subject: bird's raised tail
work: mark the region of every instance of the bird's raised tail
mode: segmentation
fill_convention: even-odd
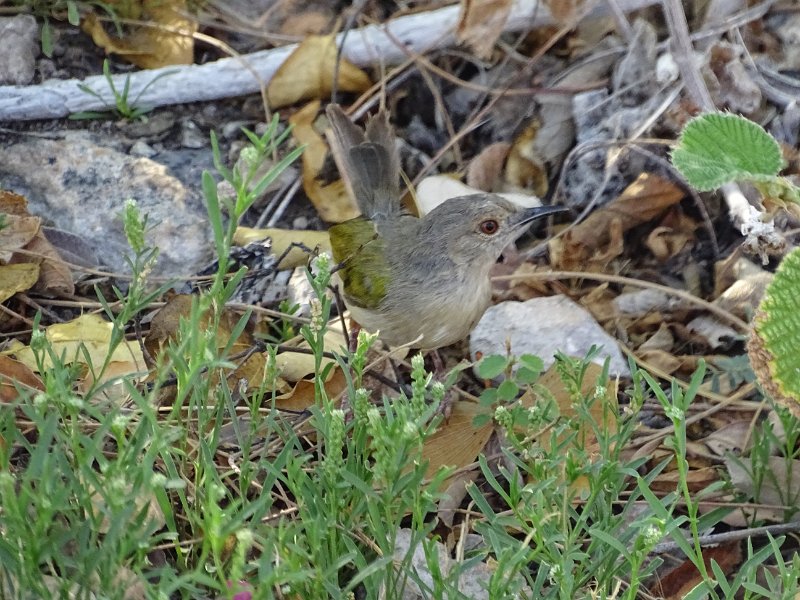
[[[399,158],[395,143],[395,139],[386,112],[382,110],[379,114],[368,121],[365,132],[356,126],[342,110],[340,106],[331,104],[327,108],[327,114],[332,129],[331,144],[335,160],[341,175],[357,203],[363,215],[371,219],[379,219],[401,212],[399,193]]]

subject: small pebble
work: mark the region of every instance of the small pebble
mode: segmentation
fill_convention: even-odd
[[[139,140],[133,144],[128,153],[133,156],[138,156],[147,158],[151,158],[158,153],[154,148],[143,141]]]
[[[208,142],[208,138],[193,121],[186,119],[181,122],[181,131],[180,142],[182,147],[192,149],[197,149],[204,148]]]

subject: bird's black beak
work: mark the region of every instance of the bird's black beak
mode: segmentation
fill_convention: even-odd
[[[520,227],[528,224],[536,220],[549,215],[567,212],[571,212],[570,208],[554,206],[541,206],[524,209],[515,216],[517,217],[515,227]]]

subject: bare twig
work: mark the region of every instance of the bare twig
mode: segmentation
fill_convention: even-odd
[[[673,55],[680,70],[682,79],[691,98],[705,113],[716,110],[713,100],[696,65],[692,44],[684,12],[680,0],[662,0],[662,5],[667,25],[671,35]],[[772,223],[766,223],[761,220],[762,213],[750,204],[736,183],[729,183],[720,188],[727,205],[730,218],[745,237],[745,245],[749,251],[761,257],[762,262],[766,264],[769,255],[781,252],[786,246],[785,239],[776,232]]]
[[[768,534],[773,535],[779,535],[790,533],[800,532],[800,521],[794,521],[792,522],[760,527],[735,530],[723,533],[700,536],[699,541],[701,546],[709,546],[761,536]],[[680,546],[674,542],[664,542],[655,546],[652,552],[654,554],[663,554],[680,550]]]
[[[205,64],[149,70],[130,74],[130,97],[138,97],[141,104],[152,107],[199,101],[206,101],[258,92],[261,86],[272,78],[280,66],[296,48],[296,43],[281,47]],[[407,49],[419,53],[456,45],[455,33],[459,17],[460,6],[449,6],[438,10],[402,16],[381,25],[373,25],[350,31],[342,50],[343,57],[358,66],[371,66],[377,63],[392,65],[405,61]],[[60,118],[79,111],[106,110],[116,105],[104,77],[96,76],[81,80],[49,81],[37,86],[0,86],[0,121]],[[553,24],[554,20],[544,4],[535,0],[516,0],[505,25],[505,31],[516,31]],[[620,10],[631,11],[653,4],[658,0],[617,0]],[[586,16],[595,17],[608,13],[607,5],[601,2]],[[127,75],[118,75],[113,78],[118,89],[124,86]],[[79,85],[87,85],[101,96],[96,98],[82,91]],[[159,86],[148,85],[158,76],[164,77]],[[387,32],[404,44],[402,48],[392,41]],[[337,45],[342,45],[342,34],[337,37]]]

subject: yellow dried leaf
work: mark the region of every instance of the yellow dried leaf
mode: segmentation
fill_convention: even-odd
[[[332,90],[337,59],[336,37],[332,34],[324,36],[310,36],[304,39],[280,67],[270,81],[267,90],[268,102],[273,109],[295,104],[303,100],[328,98]],[[372,85],[366,73],[342,57],[339,64],[337,89],[341,92],[364,92]]]
[[[38,265],[31,263],[22,263],[20,264],[4,265],[0,266],[0,302],[3,302],[15,294],[19,292],[25,291],[33,287],[38,279],[40,270]]]
[[[124,5],[127,13],[125,17],[147,21],[146,25],[132,27],[129,33],[123,38],[111,37],[106,31],[99,19],[93,14],[87,15],[82,24],[83,30],[92,37],[95,44],[101,47],[108,53],[117,54],[141,68],[152,69],[171,65],[190,64],[194,62],[194,44],[193,36],[197,29],[197,22],[184,16],[188,13],[186,0],[142,0],[138,2],[116,3]]]
[[[4,214],[4,226],[0,231],[0,262],[5,263],[9,262],[14,252],[25,247],[29,243],[32,241],[40,229],[41,221],[39,217],[31,216],[22,216],[10,214]],[[31,257],[27,260],[34,260]]]
[[[316,373],[315,362],[315,357],[311,354],[286,351],[277,354],[276,359],[277,366],[280,376],[288,382],[296,382]],[[346,342],[342,333],[338,319],[329,324],[324,337],[326,350],[336,351],[345,346]],[[321,371],[326,365],[337,362],[330,358],[322,358]],[[307,343],[301,343],[298,347],[308,349]],[[332,377],[332,371],[327,377]]]
[[[77,363],[86,364],[98,371],[105,363],[110,351],[109,343],[112,335],[113,325],[98,315],[85,314],[70,322],[51,325],[45,331],[45,336],[56,355],[62,357],[65,364]],[[145,367],[143,355],[138,343],[124,341],[114,349],[108,362],[124,363],[128,365],[127,373],[142,371]],[[32,350],[27,346],[18,349],[14,352],[18,360],[36,372],[38,368]],[[44,356],[44,368],[52,367],[52,362],[48,354]]]
[[[320,101],[313,101],[292,116],[289,120],[293,127],[292,134],[299,144],[306,145],[302,156],[303,172],[302,176],[304,191],[314,205],[321,219],[330,223],[337,223],[357,217],[360,212],[355,202],[348,193],[342,179],[326,185],[322,184],[317,178],[324,164],[328,149],[323,136],[318,133],[313,125],[320,107]]]
[[[548,190],[548,176],[545,162],[536,150],[537,135],[541,127],[540,121],[533,119],[516,138],[511,147],[505,165],[505,177],[506,183],[516,189],[530,190],[539,197],[545,196]]]

